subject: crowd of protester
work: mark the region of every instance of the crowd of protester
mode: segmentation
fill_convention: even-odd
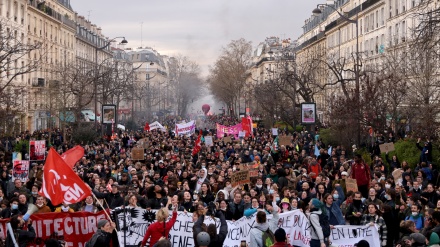
[[[44,166],[42,162],[33,163],[26,183],[11,179],[11,162],[5,161],[1,162],[0,218],[9,218],[26,213],[29,203],[38,206],[38,213],[55,212],[74,212],[79,211],[96,212],[103,209],[100,205],[112,209],[123,206],[139,207],[147,209],[167,209],[194,213],[194,222],[206,213],[208,208],[215,208],[225,220],[235,220],[257,213],[257,220],[265,220],[266,214],[276,214],[298,209],[306,213],[317,207],[327,215],[330,226],[339,225],[378,225],[381,246],[435,246],[440,243],[440,191],[438,187],[438,172],[432,160],[432,140],[422,142],[420,138],[415,144],[421,149],[420,162],[412,169],[406,161],[394,156],[383,159],[375,148],[372,153],[373,160],[371,164],[364,163],[362,156],[340,146],[332,147],[330,154],[328,147],[311,133],[306,131],[290,134],[290,144],[280,146],[270,130],[259,128],[254,130],[254,136],[226,143],[215,137],[215,130],[204,129],[203,135],[214,135],[214,145],[209,147],[202,143],[201,151],[193,157],[192,152],[198,132],[191,136],[176,136],[172,131],[122,132],[112,141],[97,141],[84,146],[85,156],[72,168],[92,189],[100,204],[90,195],[83,202],[72,205],[54,205],[38,193],[42,183]],[[231,176],[249,162],[258,168],[258,177],[252,178],[250,184],[232,187]],[[63,141],[61,134],[48,135],[41,133],[35,136],[49,141],[61,155],[75,144]],[[141,139],[146,153],[143,160],[132,160],[131,149],[138,146]],[[347,191],[346,178],[353,178],[357,180],[358,191]],[[35,139],[34,135],[21,135],[19,139]],[[212,240],[218,234],[214,231],[209,233]],[[319,150],[319,155],[315,155],[315,144]],[[286,135],[285,131],[280,130],[280,135]]]

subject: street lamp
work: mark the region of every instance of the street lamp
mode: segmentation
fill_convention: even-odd
[[[106,49],[115,39],[122,38],[122,42],[121,40],[120,44],[126,44],[129,42],[124,38],[126,37],[116,37],[106,42],[108,43],[101,47],[98,47],[98,44],[96,44],[95,49],[95,71],[94,90],[94,101],[95,121],[95,129],[97,132],[98,128],[97,118],[97,114],[98,108],[97,110],[98,105],[97,100],[97,88],[98,74],[99,76],[98,69],[98,51]]]
[[[356,126],[357,130],[357,145],[361,144],[360,143],[360,89],[359,66],[359,40],[358,17],[358,13],[357,11],[356,18],[357,19],[351,19],[347,17],[340,12],[334,7],[333,8],[334,1],[327,1],[327,4],[318,4],[316,8],[311,12],[315,16],[319,16],[323,13],[320,7],[327,6],[336,11],[340,17],[349,23],[355,24],[356,32],[356,53],[354,69],[355,77],[355,93],[357,108],[356,120],[357,122]]]

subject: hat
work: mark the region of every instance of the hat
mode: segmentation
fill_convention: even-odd
[[[130,171],[134,171],[132,170],[136,171],[136,168],[131,168]]]
[[[423,234],[419,233],[412,233],[411,235],[410,233],[410,237],[409,235],[410,239],[411,239],[415,241],[415,243],[425,244],[425,236]]]
[[[429,243],[429,245],[439,244],[440,243],[440,239],[437,233],[433,232],[432,232],[430,236]]]
[[[344,171],[344,172],[341,173],[341,176],[348,176],[348,173]]]
[[[274,235],[276,242],[285,242],[286,240],[286,233],[284,229],[282,228],[278,228],[274,233]]]
[[[102,219],[98,221],[97,225],[98,229],[99,229],[105,226],[109,221],[105,219]]]
[[[210,243],[210,237],[208,233],[206,232],[200,232],[197,236],[197,242],[199,246],[208,246]]]
[[[159,164],[161,163],[165,163],[164,162],[163,160],[159,160]]]
[[[369,243],[365,240],[363,240],[359,241],[356,245],[358,247],[370,247]]]
[[[168,180],[168,176],[164,176],[163,178],[164,182],[166,180]]]
[[[281,204],[284,203],[290,204],[288,203],[290,203],[288,198],[284,198],[281,200]]]
[[[311,201],[313,206],[316,208],[320,208],[322,207],[322,203],[316,198],[313,198]]]
[[[118,185],[114,183],[110,186],[113,187],[118,187]]]

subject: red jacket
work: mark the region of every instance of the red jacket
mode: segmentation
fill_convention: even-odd
[[[152,246],[163,236],[164,236],[164,223],[162,222],[153,222],[148,228],[142,242],[141,246],[145,246],[147,242],[147,241],[151,236],[150,242],[149,242],[151,247]],[[177,212],[173,211],[172,219],[165,223],[165,236],[167,239],[170,231],[170,230],[176,221],[177,217]]]
[[[353,164],[351,169],[353,170],[351,172],[353,180],[354,179],[356,179],[357,183],[357,185],[369,185],[370,179],[370,169],[368,165],[364,163],[359,163],[361,164],[354,163],[356,164]]]

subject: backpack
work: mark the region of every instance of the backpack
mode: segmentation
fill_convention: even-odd
[[[263,247],[269,247],[275,244],[275,238],[273,233],[269,228],[265,231],[263,231],[257,228],[259,230],[262,232],[262,241]]]
[[[330,227],[330,226],[327,215],[324,215],[324,213],[320,213],[322,214],[317,214],[319,217],[319,222],[323,232],[324,238],[328,238],[329,237],[331,232]],[[316,234],[316,230],[312,223],[310,222],[310,224],[315,232]],[[308,220],[310,221],[310,219]]]

